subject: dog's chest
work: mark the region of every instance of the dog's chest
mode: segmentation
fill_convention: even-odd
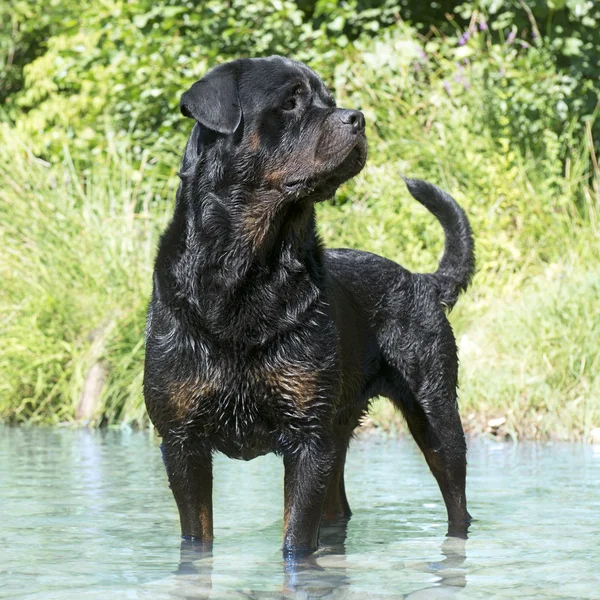
[[[178,421],[191,433],[200,435],[215,449],[233,458],[250,459],[267,452],[280,450],[289,438],[315,425],[321,420],[327,404],[323,399],[331,397],[331,362],[326,361],[319,363],[305,358],[304,360],[283,359],[268,361],[218,361],[197,370],[195,374],[175,384],[170,392],[171,406]]]

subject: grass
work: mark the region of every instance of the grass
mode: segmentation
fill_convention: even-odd
[[[482,430],[488,417],[506,418],[502,432],[516,438],[533,438],[586,439],[592,429],[600,424],[600,266],[597,258],[590,255],[591,269],[587,266],[585,255],[577,255],[577,262],[571,262],[567,256],[564,262],[551,265],[544,274],[524,287],[496,300],[461,332],[459,339],[462,364],[462,396],[463,414],[473,429]],[[596,238],[596,253],[600,246]]]
[[[1,132],[0,185],[0,312],[0,417],[11,422],[56,423],[73,420],[86,375],[95,360],[101,360],[107,371],[102,408],[96,421],[146,423],[140,396],[139,369],[143,357],[142,334],[154,253],[158,235],[168,219],[167,203],[156,199],[172,195],[174,182],[160,183],[145,175],[145,164],[133,171],[126,158],[113,152],[85,178],[75,171],[67,151],[63,163],[53,167],[36,159],[9,129]],[[99,356],[97,340],[99,335],[107,338],[100,340]]]
[[[400,174],[428,179],[452,193],[468,212],[476,235],[478,271],[472,286],[451,315],[461,354],[460,408],[467,431],[486,432],[490,418],[498,419],[493,434],[521,438],[589,439],[591,429],[600,427],[600,176],[590,134],[570,151],[566,165],[551,151],[535,156],[506,145],[488,129],[480,106],[485,94],[475,72],[467,96],[440,95],[441,75],[418,86],[398,64],[383,77],[380,70],[359,69],[353,60],[338,71],[339,104],[363,108],[369,124],[370,156],[366,170],[341,190],[334,202],[318,206],[320,228],[327,245],[361,248],[382,254],[413,270],[434,270],[444,243],[439,223],[405,191]],[[54,424],[75,422],[85,380],[93,366],[99,364],[103,382],[99,408],[87,420],[92,424],[148,426],[141,394],[144,317],[150,291],[152,264],[158,236],[170,217],[177,180],[173,175],[178,159],[171,155],[133,165],[127,152],[108,145],[95,163],[76,169],[66,147],[61,161],[51,165],[36,158],[16,131],[5,125],[0,128],[0,346],[0,421]],[[385,400],[374,402],[368,425],[392,432],[403,430],[402,421]]]

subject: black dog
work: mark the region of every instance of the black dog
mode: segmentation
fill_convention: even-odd
[[[282,456],[285,468],[284,553],[295,555],[316,549],[320,521],[350,517],[343,476],[346,451],[352,433],[375,395],[387,396],[401,410],[440,487],[448,511],[450,535],[465,536],[469,520],[465,499],[466,447],[456,402],[457,348],[444,308],[451,308],[470,280],[474,266],[472,234],[464,212],[449,195],[424,181],[406,180],[410,192],[440,220],[446,235],[446,249],[436,274],[413,274],[383,257],[349,249],[324,250],[315,229],[315,202],[331,198],[339,185],[361,171],[367,157],[363,113],[339,108],[319,77],[303,64],[279,57],[244,59],[217,66],[181,97],[181,111],[196,120],[181,165],[181,179],[173,220],[161,240],[154,273],[154,288],[148,316],[144,392],[149,415],[163,439],[162,449],[170,484],[179,509],[183,536],[211,544],[212,537],[212,451],[247,460],[272,451]]]

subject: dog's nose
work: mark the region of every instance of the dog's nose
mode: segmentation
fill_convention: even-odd
[[[355,110],[342,109],[338,113],[340,119],[343,123],[352,127],[354,133],[362,132],[365,128],[365,121],[363,113],[359,111]]]

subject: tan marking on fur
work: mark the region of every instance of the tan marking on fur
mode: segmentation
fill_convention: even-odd
[[[200,516],[201,539],[204,541],[212,541],[214,537],[213,534],[213,524],[212,507],[207,506],[203,506],[200,510]]]
[[[343,477],[343,471],[335,471],[331,476],[325,496],[322,515],[322,519],[331,520],[343,516],[342,502],[340,490],[340,477]]]
[[[273,219],[279,208],[280,203],[276,200],[280,198],[262,198],[255,199],[245,207],[242,226],[243,230],[242,234],[244,239],[248,245],[253,248],[258,248],[264,241],[269,231]]]
[[[256,248],[260,246],[265,239],[268,232],[271,219],[268,210],[258,211],[260,210],[250,208],[246,213],[244,217],[243,234],[246,241],[251,247]]]
[[[292,497],[293,487],[292,489],[291,475],[288,471],[284,475],[284,509],[283,538],[285,544],[285,537],[288,531],[291,511]]]
[[[259,248],[266,238],[273,220],[281,206],[284,199],[281,189],[284,181],[289,177],[290,169],[285,161],[276,165],[270,170],[265,171],[263,175],[264,189],[253,198],[244,209],[242,217],[242,235],[247,244],[252,248]],[[258,139],[258,135],[256,132],[250,135],[249,146],[253,147],[255,135]]]
[[[194,379],[173,383],[170,390],[170,400],[177,419],[184,419],[194,407],[198,400],[203,397],[216,392],[216,385],[211,381],[198,378]]]
[[[300,368],[287,367],[267,372],[264,377],[264,380],[270,389],[284,398],[290,400],[299,407],[303,407],[315,397],[318,388],[316,374],[312,371],[307,371]]]
[[[249,137],[248,144],[251,150],[255,152],[259,150],[260,144],[260,137],[258,131],[254,131]]]
[[[283,179],[286,174],[286,170],[282,169],[271,171],[265,172],[264,177],[265,181],[272,185],[279,185],[282,183]]]

